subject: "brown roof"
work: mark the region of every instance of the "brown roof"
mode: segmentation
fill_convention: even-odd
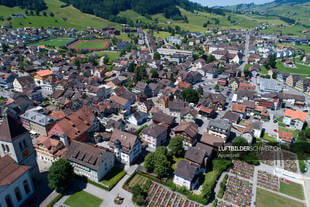
[[[59,140],[50,138],[46,136],[40,136],[37,138],[37,142],[35,146],[44,146],[51,154],[55,154],[56,152],[62,148],[63,148],[63,145],[61,141]]]
[[[168,125],[172,125],[174,123],[175,117],[171,116],[168,115],[163,113],[164,112],[155,112],[154,114],[153,112],[152,119],[152,120],[158,123],[163,123]]]
[[[282,140],[287,142],[291,142],[291,141],[293,137],[291,136],[294,135],[290,132],[283,131],[279,131],[279,136]]]
[[[128,101],[124,98],[114,95],[110,97],[110,99],[111,101],[119,104],[123,106],[125,106],[127,102]]]
[[[0,186],[4,186],[9,185],[11,184],[31,168],[30,166],[20,165],[17,164],[12,158],[7,155],[1,158],[0,159]]]
[[[57,122],[58,127],[60,127],[63,131],[70,139],[74,139],[78,138],[91,128],[94,124],[93,121],[95,118],[94,114],[92,112],[89,107],[85,106],[82,107],[82,108],[72,114]]]
[[[193,138],[197,136],[198,132],[198,125],[192,122],[181,122],[180,124],[175,130],[176,133],[181,132],[182,132],[186,133],[189,137]]]
[[[19,136],[27,132],[27,130],[11,116],[7,115],[0,126],[0,140],[10,142],[14,141]]]
[[[111,137],[109,144],[112,147],[114,147],[116,142],[120,141],[119,142],[121,146],[121,150],[130,153],[134,146],[137,139],[138,139],[136,135],[126,132],[118,130],[119,129],[114,129],[114,130]]]
[[[152,124],[146,127],[146,128],[142,130],[142,134],[146,134],[148,135],[156,138],[157,137],[164,133],[164,132],[168,130],[167,129],[166,127],[154,124]]]
[[[240,113],[244,113],[246,110],[246,106],[239,104],[233,104],[232,107],[232,111]]]
[[[223,144],[225,140],[223,138],[213,135],[209,134],[205,132],[202,136],[200,141],[203,143],[213,146],[219,146],[222,142]]]
[[[105,153],[112,153],[105,149],[97,147],[93,145],[85,143],[80,142],[73,140],[71,144],[68,149],[65,157],[72,162],[74,162],[92,169],[97,170],[102,162],[103,157]]]

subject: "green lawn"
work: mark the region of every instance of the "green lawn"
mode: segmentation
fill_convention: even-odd
[[[124,34],[122,34],[118,36],[115,37],[117,38],[130,43],[131,41],[131,40],[125,32]]]
[[[79,48],[83,49],[90,48],[105,48],[109,41],[107,40],[98,41],[82,40],[82,41],[73,47],[74,48]]]
[[[260,68],[260,73],[265,74],[269,73],[268,72],[268,71],[265,66],[261,65]]]
[[[278,61],[276,65],[276,66],[280,73],[281,72],[286,72],[300,74],[310,74],[310,67],[299,64],[295,64],[297,68],[288,68],[284,66],[282,62]]]
[[[259,207],[305,207],[305,205],[304,204],[279,195],[262,189],[261,188],[257,188],[256,193],[256,206]]]
[[[120,52],[116,52],[102,51],[96,51],[95,54],[96,52],[97,56],[102,57],[100,56],[107,55],[112,63],[114,60],[118,60],[120,57]]]
[[[65,204],[71,207],[99,207],[102,202],[102,200],[97,197],[90,194],[84,191],[80,191],[71,195],[64,203]]]
[[[288,184],[284,182],[280,181],[280,192],[287,195],[303,200],[304,200],[304,193],[303,188],[301,184],[293,183],[295,182],[290,182],[290,184]]]
[[[37,46],[39,45],[52,46],[58,47],[62,46],[66,46],[64,45],[74,40],[73,38],[55,38],[57,39],[53,39],[45,41],[41,41],[33,45]]]
[[[126,174],[126,173],[122,168],[118,167],[114,167],[104,178],[101,182],[102,183],[111,187],[117,184]]]
[[[275,142],[276,140],[277,139],[271,136],[269,136],[265,131],[263,138],[264,139],[271,142]]]
[[[158,32],[154,32],[153,35],[155,38],[159,38],[158,37],[162,39],[166,39],[168,37],[172,35],[168,32],[160,31]]]

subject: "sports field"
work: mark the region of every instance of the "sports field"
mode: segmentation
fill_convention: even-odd
[[[42,45],[49,46],[53,46],[57,47],[64,46],[74,40],[73,38],[58,38],[49,40],[43,41],[41,41],[33,45],[36,45],[34,46]]]
[[[110,41],[108,40],[79,40],[75,42],[68,46],[68,48],[81,49],[96,50],[100,50],[105,49],[110,45]]]

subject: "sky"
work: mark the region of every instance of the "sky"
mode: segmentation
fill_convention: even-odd
[[[200,3],[201,4],[205,6],[213,7],[214,6],[224,6],[233,5],[250,3],[261,4],[269,2],[271,2],[274,0],[191,0],[191,1]]]

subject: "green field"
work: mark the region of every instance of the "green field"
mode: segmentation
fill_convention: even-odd
[[[106,55],[108,56],[111,63],[115,60],[118,60],[120,57],[120,52],[116,52],[104,51],[98,51],[94,52],[96,53],[98,57],[103,57],[101,56]]]
[[[257,188],[256,193],[256,206],[259,207],[305,207],[305,205],[304,204],[290,199],[271,192],[264,190],[260,188]]]
[[[111,172],[108,173],[101,182],[102,183],[111,187],[112,186],[116,185],[126,174],[126,173],[123,169],[118,167],[113,167],[115,168],[112,168]]]
[[[42,11],[39,16],[25,16],[25,10],[20,9],[19,7],[9,8],[4,6],[0,6],[0,16],[3,16],[5,19],[13,14],[19,13],[24,14],[25,18],[15,18],[11,20],[12,25],[14,28],[31,26],[32,27],[61,27],[59,26],[70,27],[80,29],[85,29],[88,27],[94,27],[96,28],[108,26],[118,25],[107,20],[91,15],[84,13],[73,7],[69,6],[62,8],[59,6],[66,4],[58,0],[45,0],[48,7],[47,11],[46,9],[47,16],[44,16]],[[1,25],[8,22],[6,19],[4,22],[0,22]],[[51,17],[50,14],[52,12],[54,13],[54,17]]]
[[[99,207],[102,202],[102,200],[84,191],[80,191],[71,195],[64,203],[65,204],[71,207]]]
[[[96,49],[94,48],[100,48],[105,49],[106,46],[109,41],[108,40],[96,41],[85,40],[81,40],[78,44],[75,45],[71,48],[78,48],[83,49],[92,48]]]
[[[37,46],[39,45],[52,46],[57,47],[64,46],[68,43],[74,40],[73,38],[58,38],[49,40],[43,41],[41,41],[33,45]]]
[[[285,183],[281,181],[280,182],[280,192],[287,195],[303,200],[304,200],[304,193],[303,188],[301,184],[293,183],[295,182],[290,182],[290,184]]]
[[[281,72],[286,72],[299,74],[303,74],[307,75],[310,74],[310,67],[306,66],[296,63],[296,68],[288,68],[284,66],[282,62],[278,61],[276,65],[276,66],[280,73]]]
[[[168,37],[172,35],[168,32],[160,31],[158,32],[154,32],[153,35],[155,38],[159,38],[158,37],[162,39],[166,39]]]
[[[138,174],[136,174],[130,181],[128,184],[129,187],[132,187],[136,185],[143,186],[148,179],[148,178],[145,177]]]

